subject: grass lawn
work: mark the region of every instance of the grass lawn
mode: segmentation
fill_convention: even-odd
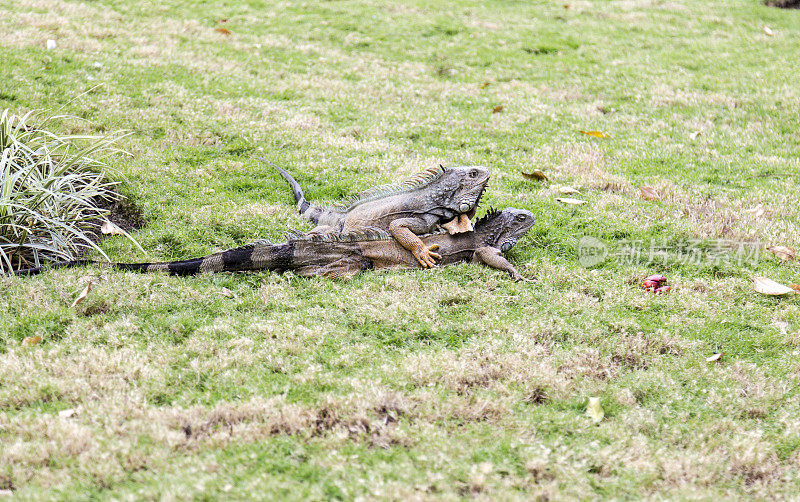
[[[800,10],[779,10],[752,0],[357,2],[177,2],[22,0],[0,4],[0,108],[48,110],[77,117],[60,121],[63,132],[133,131],[120,145],[132,155],[112,157],[112,176],[146,223],[135,235],[148,256],[121,237],[104,240],[101,248],[116,261],[168,260],[196,256],[265,238],[280,241],[286,228],[311,229],[297,213],[288,186],[256,157],[262,154],[295,174],[312,200],[331,200],[438,165],[482,164],[494,171],[483,205],[534,210],[538,223],[509,255],[520,271],[539,281],[514,284],[501,272],[470,264],[432,271],[380,271],[342,282],[263,273],[178,278],[85,268],[53,271],[33,278],[0,277],[0,489],[18,499],[366,499],[692,498],[789,497],[800,491],[800,316],[797,297],[769,297],[753,292],[752,276],[763,275],[786,284],[800,282],[796,261],[782,262],[769,253],[735,254],[726,243],[800,246],[800,80]],[[582,236],[593,236],[611,249],[607,259],[587,270],[577,255]],[[652,272],[667,275],[673,290],[665,296],[644,292],[636,284]],[[589,396],[599,396],[606,416],[596,425],[584,412]],[[84,303],[69,307],[89,279],[96,284]],[[527,181],[520,173],[546,171],[550,182]],[[642,199],[641,186],[654,187],[661,199]],[[556,202],[564,195],[589,202],[579,206]],[[702,259],[688,260],[678,252],[688,246]],[[564,185],[580,186],[579,194],[561,195]],[[581,130],[607,132],[607,139],[583,135]],[[22,346],[31,335],[44,338],[37,346]]]

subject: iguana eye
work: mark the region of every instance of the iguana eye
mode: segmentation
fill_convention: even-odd
[[[478,171],[473,169],[473,170],[470,171],[468,175],[471,178],[476,178],[478,175]]]
[[[518,221],[523,222],[527,219],[527,216],[523,214],[522,215],[518,215],[516,218]]]
[[[512,243],[506,242],[502,244],[501,249],[502,252],[506,252],[511,249],[512,245],[510,244]]]

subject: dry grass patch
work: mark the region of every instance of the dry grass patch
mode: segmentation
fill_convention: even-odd
[[[212,407],[153,407],[130,389],[122,394],[103,392],[101,400],[83,399],[72,416],[66,417],[55,413],[0,415],[0,427],[4,435],[15,438],[0,451],[0,461],[12,467],[6,485],[23,486],[36,476],[39,483],[54,487],[63,486],[67,481],[58,465],[103,458],[105,462],[91,464],[90,473],[101,485],[112,486],[131,471],[162,468],[173,451],[196,451],[263,441],[275,435],[296,435],[308,439],[321,436],[334,438],[338,441],[364,441],[375,448],[410,447],[417,443],[407,428],[447,421],[470,422],[497,421],[508,415],[509,409],[489,399],[451,399],[433,404],[430,400],[374,387],[371,392],[342,398],[330,396],[311,406],[287,403],[284,397],[256,398],[245,401],[219,403]],[[152,445],[147,456],[130,447],[135,438],[146,438]],[[398,423],[410,424],[399,430]]]

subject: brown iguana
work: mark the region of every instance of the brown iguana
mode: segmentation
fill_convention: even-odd
[[[341,233],[346,234],[361,230],[374,229],[389,231],[404,248],[408,249],[423,267],[432,267],[441,256],[421,241],[417,235],[429,233],[442,225],[450,234],[473,230],[470,220],[474,215],[490,176],[490,170],[484,166],[439,167],[426,170],[406,181],[398,184],[381,185],[360,193],[346,202],[326,207],[321,207],[308,202],[301,187],[288,172],[271,162],[262,159],[271,164],[291,186],[300,213],[318,226],[311,232],[318,233]]]
[[[366,270],[397,267],[422,268],[420,263],[386,231],[368,231],[349,234],[293,234],[286,243],[274,244],[261,241],[242,247],[215,253],[205,257],[170,262],[129,264],[86,261],[75,261],[55,263],[48,266],[16,271],[17,275],[33,275],[50,268],[96,265],[122,270],[144,272],[164,272],[174,275],[194,275],[207,272],[228,272],[262,270],[291,271],[302,276],[348,277]],[[438,251],[443,265],[466,261],[478,262],[509,273],[515,281],[526,280],[503,256],[531,227],[535,220],[533,213],[523,209],[508,208],[501,211],[490,210],[485,216],[476,221],[474,231],[451,235],[442,230],[420,237],[425,245]]]

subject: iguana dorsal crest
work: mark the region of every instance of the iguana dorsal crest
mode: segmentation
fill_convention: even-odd
[[[500,215],[503,212],[494,208],[490,207],[485,215],[479,218],[475,221],[475,225],[484,224],[489,221]]]
[[[334,242],[339,243],[362,242],[389,240],[393,240],[392,233],[379,229],[365,229],[367,230],[353,231],[346,233],[333,233],[323,234],[305,233],[295,230],[291,230],[286,233],[287,240],[293,242],[303,241],[320,242]],[[431,232],[422,235],[421,237],[425,237],[447,233],[444,229],[439,228]]]
[[[344,233],[329,233],[325,234],[305,233],[294,230],[290,230],[286,234],[287,239],[292,242],[304,241],[319,242],[345,243],[365,241],[390,240],[392,236],[389,232],[378,229],[366,229],[366,230]]]
[[[333,207],[340,210],[346,211],[360,204],[371,201],[398,194],[409,192],[425,186],[440,178],[446,171],[446,167],[440,166],[427,169],[418,173],[405,181],[399,183],[380,185],[367,190],[363,191],[341,203],[334,204]]]

